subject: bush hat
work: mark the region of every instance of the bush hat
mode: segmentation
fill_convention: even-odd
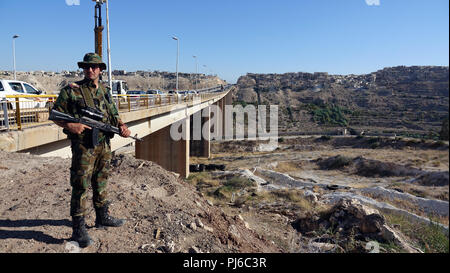
[[[83,61],[79,62],[78,63],[79,68],[85,69],[84,68],[87,66],[94,64],[98,64],[101,70],[106,70],[106,64],[104,63],[99,55],[95,53],[88,53],[84,55]]]

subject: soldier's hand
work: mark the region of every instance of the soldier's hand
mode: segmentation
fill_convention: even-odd
[[[76,134],[80,134],[86,129],[90,129],[92,128],[88,126],[80,123],[67,123],[66,126],[68,130],[72,133]]]
[[[130,136],[131,135],[131,131],[128,129],[127,125],[122,123],[122,125],[121,123],[119,127],[120,129],[120,136],[125,137],[125,138]]]

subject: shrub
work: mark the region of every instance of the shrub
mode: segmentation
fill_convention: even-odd
[[[374,142],[370,144],[370,148],[373,149],[379,148],[380,146],[380,142]]]
[[[255,186],[255,182],[252,181],[246,178],[240,177],[233,177],[233,178],[223,183],[223,188],[224,186],[226,190],[232,191],[244,189],[248,187],[252,187]]]
[[[320,104],[321,105],[314,104],[310,104],[305,107],[309,110],[309,113],[313,115],[313,120],[320,123],[325,124],[344,126],[348,126],[348,120],[343,113],[346,112],[344,109],[336,105]]]
[[[338,169],[349,165],[352,163],[353,159],[345,156],[339,155],[338,156],[332,157],[329,158],[319,162],[319,166],[323,169],[330,169],[328,170],[334,169]]]
[[[328,141],[332,139],[332,137],[328,135],[324,135],[320,137],[319,140],[326,141]]]

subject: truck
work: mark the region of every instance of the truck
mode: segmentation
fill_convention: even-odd
[[[112,80],[112,89],[111,91],[113,95],[124,95],[127,93],[128,89],[127,82],[123,80]]]

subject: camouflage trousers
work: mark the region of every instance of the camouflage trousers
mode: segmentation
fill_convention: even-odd
[[[102,142],[94,148],[87,148],[84,144],[77,141],[73,141],[71,146],[72,150],[72,163],[70,171],[70,183],[72,187],[70,214],[72,216],[86,216],[88,207],[87,192],[91,184],[93,192],[93,200],[94,208],[101,208],[106,204],[107,200],[107,181],[110,169],[110,163],[112,156],[111,150],[109,142],[104,141]]]

